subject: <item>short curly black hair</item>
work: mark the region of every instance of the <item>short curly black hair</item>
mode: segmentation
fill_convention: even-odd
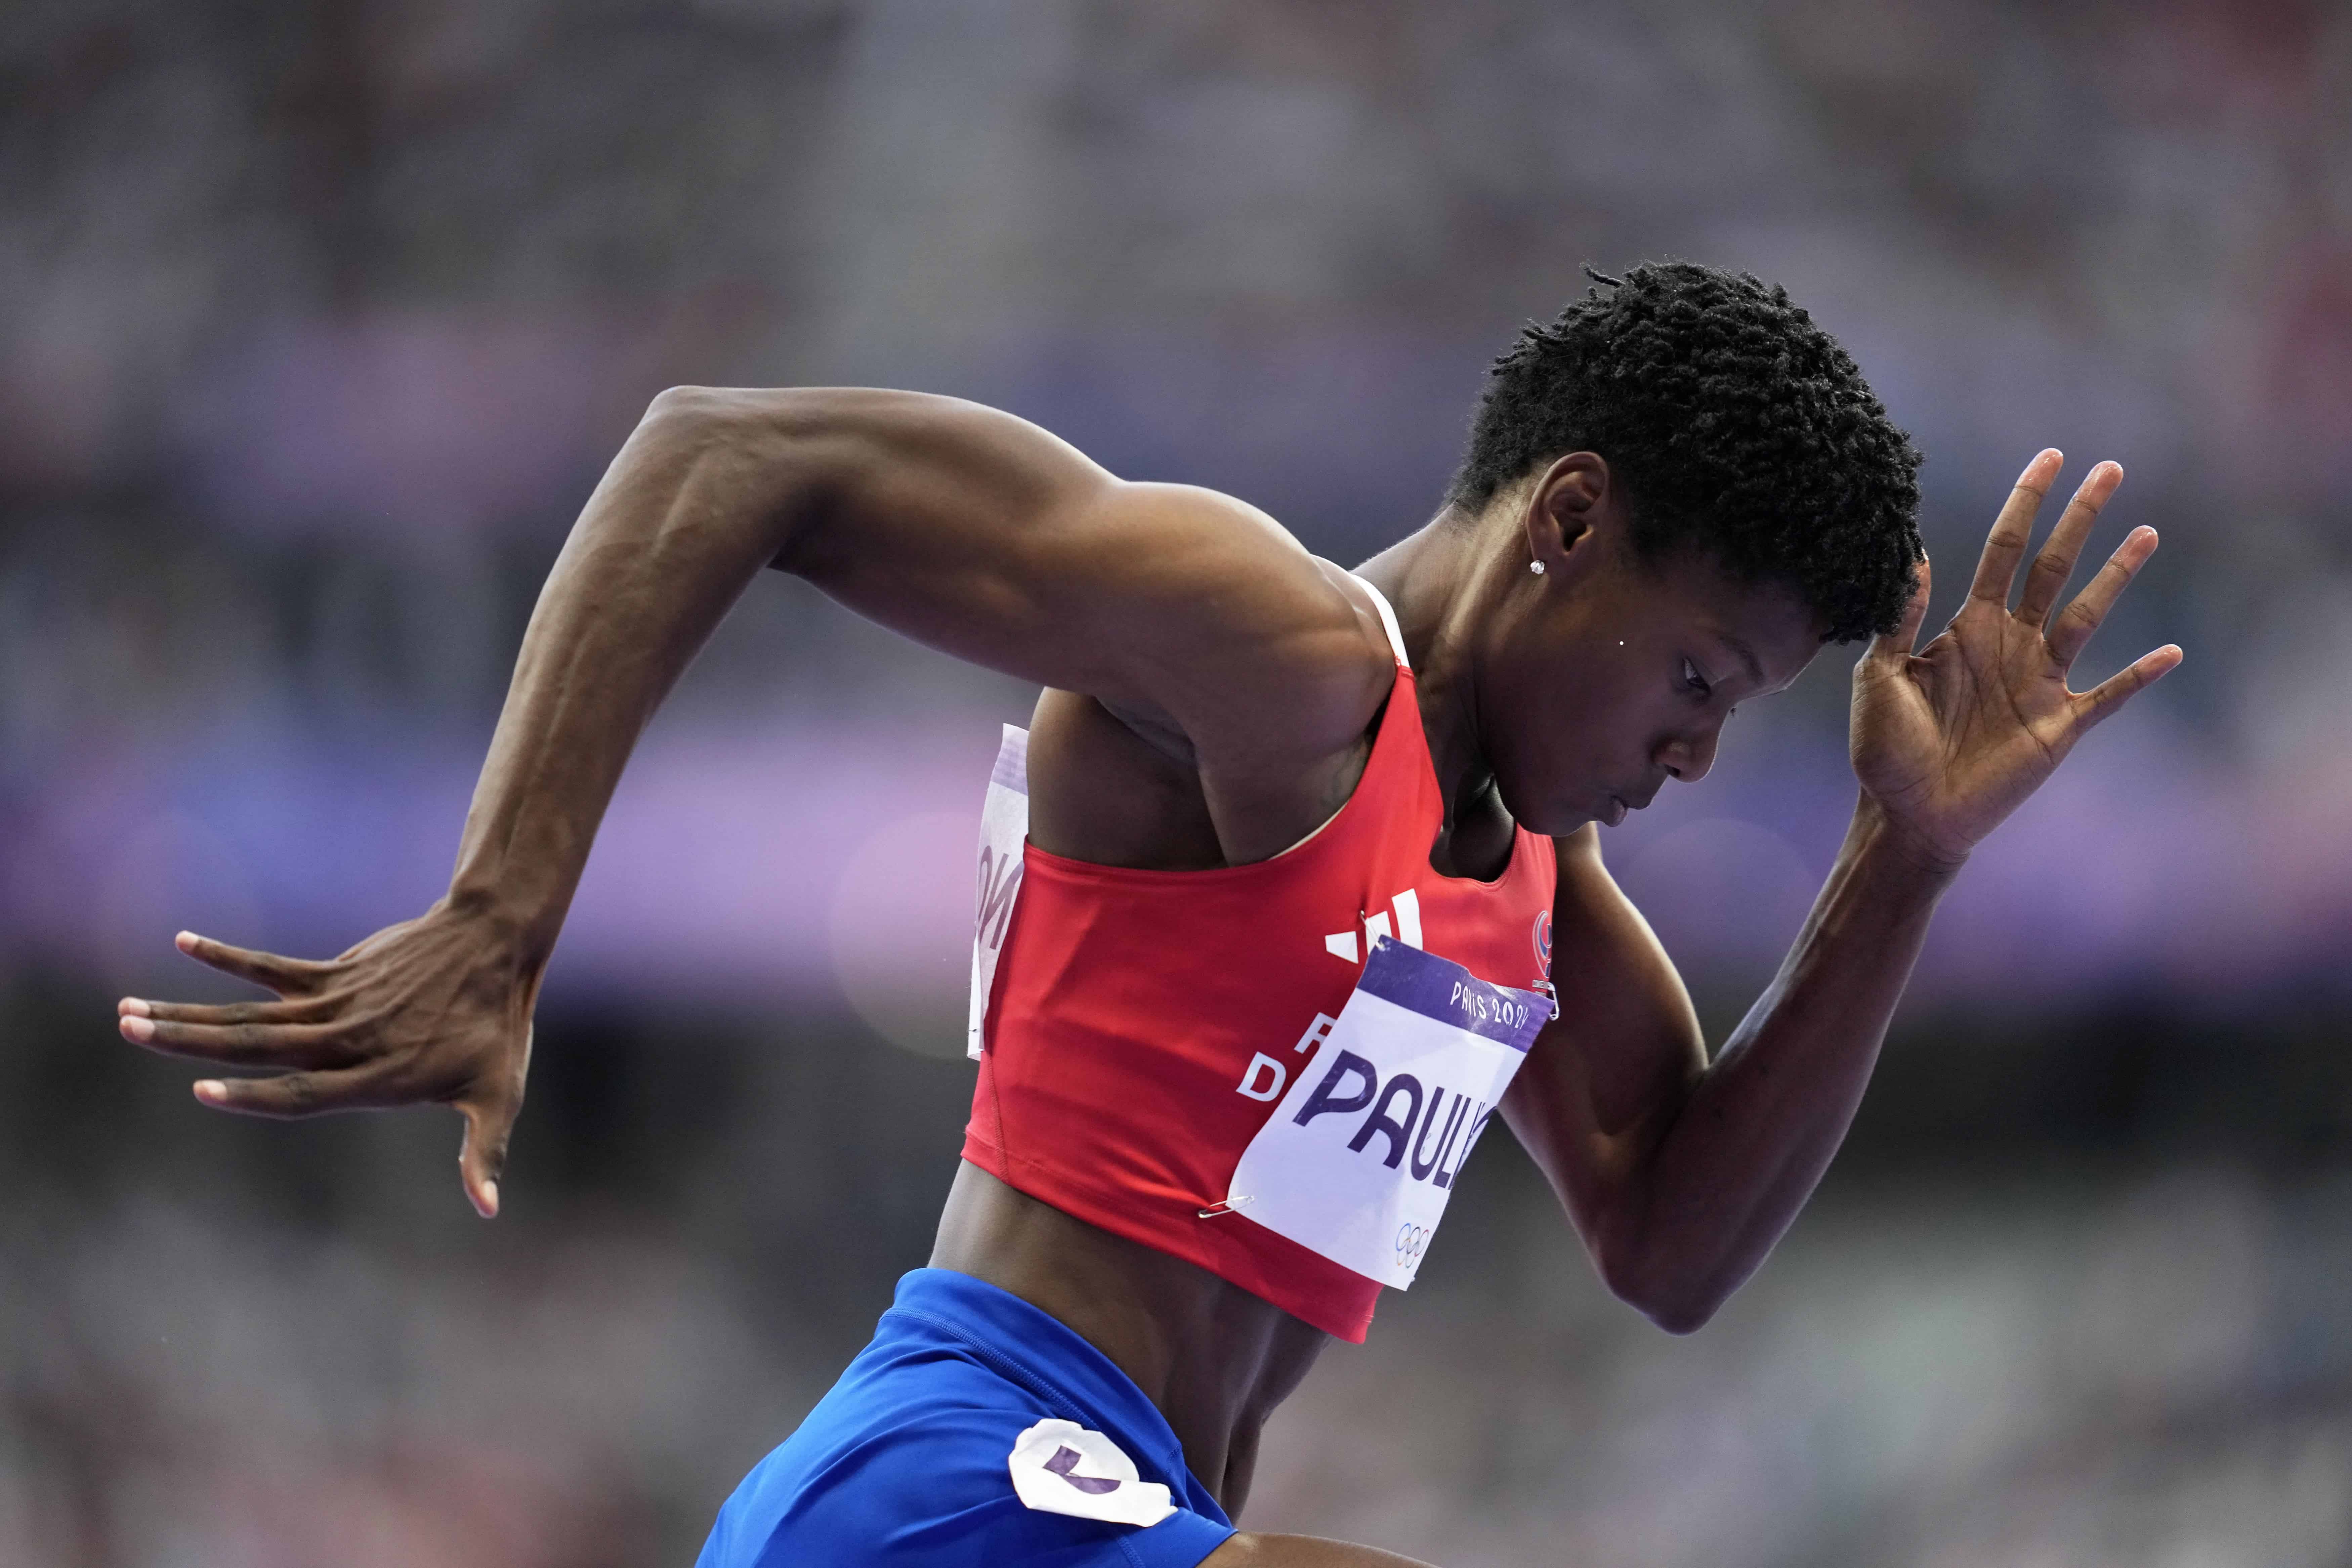
[[[1596,285],[1549,325],[1531,325],[1493,366],[1448,502],[1474,512],[1537,466],[1572,450],[1591,450],[1608,462],[1629,493],[1637,551],[1649,560],[1695,546],[1740,582],[1781,581],[1795,589],[1840,643],[1894,630],[1907,605],[1922,548],[1916,523],[1918,451],[1889,418],[1848,354],[1777,286],[1694,262],[1670,260],[1634,266],[1620,279],[1586,268]]]

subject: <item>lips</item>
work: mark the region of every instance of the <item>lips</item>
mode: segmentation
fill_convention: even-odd
[[[1604,825],[1612,826],[1620,825],[1630,813],[1644,809],[1654,801],[1658,787],[1654,785],[1637,798],[1611,791],[1605,797],[1607,804],[1600,819]]]

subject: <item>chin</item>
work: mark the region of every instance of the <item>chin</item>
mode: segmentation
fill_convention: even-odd
[[[1505,804],[1514,821],[1532,834],[1557,838],[1565,837],[1595,822],[1606,824],[1609,797],[1603,795],[1600,806],[1592,804],[1539,805],[1525,814],[1514,808],[1507,797]]]
[[[1591,823],[1608,824],[1616,798],[1605,787],[1575,785],[1549,790],[1517,787],[1497,769],[1496,790],[1511,819],[1531,833],[1555,838],[1566,837]]]

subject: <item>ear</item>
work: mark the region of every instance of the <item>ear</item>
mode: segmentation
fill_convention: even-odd
[[[1590,566],[1601,552],[1598,534],[1612,496],[1612,476],[1604,459],[1590,451],[1574,451],[1557,458],[1544,468],[1530,489],[1521,521],[1530,560],[1542,562],[1548,573],[1555,574]]]

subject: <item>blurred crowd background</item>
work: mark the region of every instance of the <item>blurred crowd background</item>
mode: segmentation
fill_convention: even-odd
[[[0,1563],[71,1568],[683,1564],[733,1483],[824,1388],[927,1244],[970,1090],[960,1046],[973,834],[996,731],[1034,692],[894,640],[787,579],[756,584],[646,739],[599,845],[543,998],[533,1086],[495,1226],[465,1210],[443,1115],[259,1125],[200,1111],[181,1068],[115,1039],[115,996],[234,994],[171,952],[174,930],[323,955],[435,898],[537,585],[602,468],[652,395],[669,384],[893,384],[986,399],[1057,430],[1120,474],[1223,487],[1352,563],[1434,510],[1487,361],[1603,268],[1683,255],[1781,281],[1844,342],[1921,447],[1940,620],[2015,472],[2044,444],[2128,470],[2103,538],[2152,522],[2165,545],[2095,645],[2081,684],[2169,639],[2187,665],[2108,726],[1981,852],[1948,903],[1850,1148],[1780,1253],[1711,1328],[1675,1341],[1607,1300],[1519,1152],[1491,1140],[1420,1283],[1276,1417],[1248,1523],[1367,1539],[1449,1565],[2266,1568],[2352,1561],[2352,8],[2290,0],[1767,0],[1759,5],[1053,0],[15,0],[0,16]],[[1716,774],[1607,836],[1605,853],[1687,971],[1718,1039],[1778,960],[1850,809],[1840,654],[1785,697],[1738,715]]]

